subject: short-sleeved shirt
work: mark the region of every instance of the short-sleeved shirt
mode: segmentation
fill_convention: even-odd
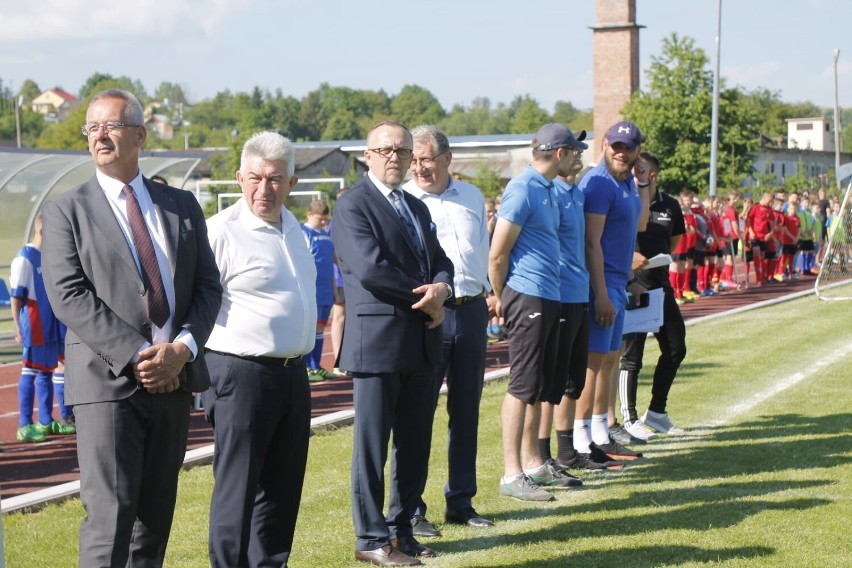
[[[759,240],[765,240],[766,236],[773,226],[774,220],[774,213],[770,207],[757,203],[749,211],[748,216],[752,230],[755,236]]]
[[[685,234],[686,230],[681,207],[677,200],[657,190],[656,196],[650,202],[649,220],[645,231],[638,234],[637,239],[638,250],[644,256],[649,259],[659,254],[672,254],[671,241],[672,237]],[[639,282],[647,289],[652,289],[670,286],[668,265],[636,272],[636,276]]]
[[[317,272],[316,287],[317,306],[331,306],[334,301],[334,289],[335,285],[334,272],[334,247],[329,232],[321,229],[315,229],[303,223],[301,227],[310,250],[314,258]]]
[[[739,216],[736,210],[733,206],[729,205],[725,207],[724,216],[724,236],[727,236],[739,238]]]
[[[28,244],[21,249],[12,262],[10,273],[10,296],[22,300],[22,305],[19,315],[19,323],[21,335],[21,342],[23,347],[37,347],[61,342],[60,324],[49,303],[41,273],[41,250],[34,245]]]
[[[560,302],[559,285],[559,264],[553,261],[559,257],[558,229],[559,225],[559,209],[553,183],[549,181],[532,167],[528,166],[523,172],[511,180],[504,191],[498,216],[522,227],[509,256],[509,266],[506,284],[519,293]]]
[[[603,162],[588,172],[581,180],[579,186],[585,194],[585,213],[605,215],[606,221],[601,237],[601,246],[603,254],[605,283],[610,288],[624,288],[630,276],[641,202],[631,173],[624,181],[619,182],[611,175]]]
[[[783,225],[786,231],[782,230],[781,235],[782,244],[788,244],[786,245],[796,244],[798,241],[800,230],[800,220],[798,215],[786,215],[783,220]]]
[[[562,303],[587,303],[589,299],[589,277],[585,261],[585,222],[584,209],[585,197],[582,191],[575,185],[556,178],[554,184],[560,210],[559,237],[560,252],[559,257],[560,279],[560,298]]]

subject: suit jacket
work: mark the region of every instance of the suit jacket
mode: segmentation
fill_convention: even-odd
[[[422,284],[443,282],[452,287],[453,266],[438,242],[434,225],[427,207],[417,199],[402,190],[403,196],[425,240],[427,265],[423,266],[406,229],[395,209],[369,178],[365,177],[341,198],[335,206],[332,238],[344,282],[347,312],[339,366],[347,371],[372,373],[405,372],[440,363],[442,355],[442,337],[440,327],[430,330],[426,326],[429,319],[422,311],[410,309],[422,296],[411,292]]]
[[[58,196],[43,206],[43,270],[48,297],[58,318],[67,325],[65,401],[70,405],[119,400],[131,396],[139,387],[129,364],[140,346],[151,339],[151,329],[142,279],[122,230],[95,176],[77,188]],[[183,329],[190,331],[199,348],[198,357],[180,372],[181,388],[191,392],[204,391],[210,384],[202,349],[212,329],[220,306],[222,290],[217,267],[208,241],[203,213],[193,194],[143,179],[163,223],[174,280],[175,300],[172,339]]]

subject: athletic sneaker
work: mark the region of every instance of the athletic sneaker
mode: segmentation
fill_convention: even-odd
[[[65,424],[56,420],[52,420],[47,426],[40,423],[35,424],[34,427],[45,436],[54,435],[71,435],[76,434],[76,427],[73,425]]]
[[[34,424],[28,424],[18,428],[16,437],[18,441],[30,443],[38,443],[46,441],[45,434],[36,428]]]
[[[610,427],[610,434],[613,440],[623,445],[637,445],[646,444],[646,439],[635,437],[620,424],[616,424],[614,427]]]
[[[326,377],[321,374],[319,369],[308,369],[307,373],[308,375],[309,382],[320,382],[324,381]]]
[[[610,436],[610,442],[606,444],[596,444],[597,447],[607,455],[610,459],[615,460],[633,461],[642,458],[642,452],[637,452],[622,445],[615,441]]]
[[[625,428],[633,437],[645,440],[653,440],[659,438],[658,434],[649,428],[640,420],[637,420],[625,426]]]
[[[732,280],[728,280],[723,282],[725,289],[726,290],[730,291],[737,290],[739,287],[738,283]]]
[[[500,483],[499,490],[500,495],[510,497],[524,501],[550,501],[556,498],[548,492],[543,490],[527,475],[522,473],[508,483]]]
[[[525,472],[535,484],[541,487],[556,489],[565,489],[582,486],[582,481],[578,478],[563,472],[556,464],[555,460],[551,458],[533,473]]]
[[[681,435],[685,434],[685,430],[676,427],[669,418],[667,413],[657,413],[649,410],[642,416],[642,421],[648,426],[662,433],[672,435]]]
[[[619,470],[624,468],[625,464],[621,462],[613,461],[597,447],[596,448],[593,443],[590,447],[590,452],[584,453],[576,452],[574,457],[565,462],[556,461],[557,466],[565,470],[573,470],[591,472],[604,472],[610,470]]]

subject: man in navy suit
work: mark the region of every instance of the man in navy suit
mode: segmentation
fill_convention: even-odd
[[[332,237],[344,279],[347,312],[339,365],[353,376],[355,417],[352,471],[352,510],[357,540],[355,558],[360,561],[393,566],[420,565],[419,557],[435,556],[434,551],[418,543],[412,535],[410,519],[425,485],[435,404],[432,383],[442,356],[443,303],[452,297],[453,266],[440,247],[428,209],[423,203],[400,189],[412,156],[413,142],[409,130],[396,121],[381,121],[369,131],[365,156],[370,172],[335,205]],[[388,515],[384,516],[384,469],[391,429],[393,433],[393,459]]]

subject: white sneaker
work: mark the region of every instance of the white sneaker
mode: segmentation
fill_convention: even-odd
[[[672,435],[681,435],[685,434],[685,430],[676,427],[669,418],[667,413],[658,413],[648,410],[641,418],[642,422],[648,426],[662,433]]]
[[[636,438],[643,440],[653,440],[659,438],[658,434],[649,428],[641,420],[637,420],[625,426],[626,431]]]

